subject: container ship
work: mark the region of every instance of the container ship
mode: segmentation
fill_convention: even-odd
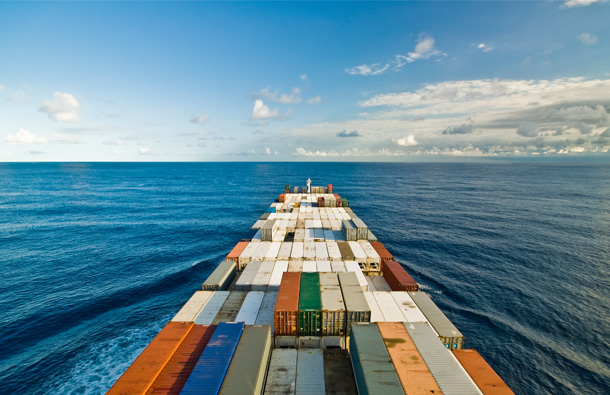
[[[464,348],[464,337],[436,305],[349,206],[349,201],[333,192],[333,186],[315,187],[309,179],[306,187],[285,186],[285,190],[260,217],[211,274],[109,390],[108,394],[481,394],[514,394],[477,351]]]

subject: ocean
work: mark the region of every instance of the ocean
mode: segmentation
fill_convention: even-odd
[[[303,186],[309,177],[314,185],[334,184],[335,192],[348,199],[351,207],[404,266],[466,337],[466,348],[476,348],[517,394],[610,394],[610,166],[582,164],[468,163],[430,164],[356,163],[3,163],[0,168],[0,394],[99,394],[105,392],[248,230],[287,184]]]

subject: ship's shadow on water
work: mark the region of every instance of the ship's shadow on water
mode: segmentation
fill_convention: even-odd
[[[466,347],[477,349],[517,394],[610,394],[610,349],[608,311],[610,304],[610,166],[503,164],[227,163],[199,164],[5,164],[0,167],[0,247],[2,254],[0,341],[0,394],[97,394],[105,392],[162,327],[171,318],[287,184],[301,187],[309,177],[315,185],[335,184],[335,192],[348,199],[355,212],[398,259],[466,337]]]

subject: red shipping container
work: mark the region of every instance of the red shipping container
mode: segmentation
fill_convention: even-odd
[[[169,322],[142,352],[130,366],[110,389],[106,394],[144,394],[150,387],[194,326],[193,322]]]
[[[333,194],[336,199],[336,207],[342,207],[342,202],[341,197],[337,194]]]
[[[325,203],[325,199],[323,197],[319,197],[318,200],[317,205],[318,203],[318,207],[324,207]]]
[[[274,317],[275,335],[297,336],[298,318],[299,294],[300,290],[300,272],[284,272],[280,286],[274,311]]]
[[[402,291],[415,292],[419,290],[419,286],[416,282],[397,261],[390,260],[384,262],[383,269],[383,275],[391,289],[394,291]]]
[[[283,203],[285,202],[285,194],[280,194],[278,198],[278,202]]]
[[[235,261],[233,262],[238,262],[238,259],[241,254],[250,242],[238,242],[231,252],[227,255],[226,260]]]
[[[328,183],[327,188],[328,193],[333,193],[333,184],[329,184]]]
[[[163,369],[146,394],[174,394],[178,395],[192,371],[214,331],[217,325],[206,326],[200,325],[195,325]]]

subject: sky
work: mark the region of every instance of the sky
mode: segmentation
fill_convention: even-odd
[[[504,158],[610,158],[610,1],[600,0],[535,1],[273,2],[102,2],[32,2],[0,1],[0,162],[87,161],[429,161]]]

